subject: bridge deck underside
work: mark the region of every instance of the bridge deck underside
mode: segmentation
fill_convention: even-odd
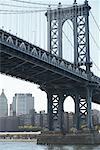
[[[27,81],[35,83],[40,85],[41,88],[45,90],[44,87],[46,86],[58,88],[58,87],[66,92],[66,91],[69,92],[69,95],[76,93],[74,92],[79,92],[84,98],[86,95],[86,88],[87,82],[63,70],[51,65],[44,62],[42,62],[39,60],[24,53],[15,50],[15,49],[5,46],[7,45],[0,44],[0,72],[3,74],[10,75],[10,76],[26,80]],[[93,102],[100,103],[100,91],[98,90],[95,91],[93,97]]]

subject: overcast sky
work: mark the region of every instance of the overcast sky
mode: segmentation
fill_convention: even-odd
[[[41,13],[32,13],[20,15],[18,14],[11,15],[13,14],[0,14],[0,27],[18,36],[37,45],[47,50],[46,45],[47,42],[46,37],[46,27],[47,29],[46,22],[46,18],[44,14],[45,12]],[[0,94],[3,88],[8,99],[8,103],[11,103],[13,97],[15,93],[32,93],[32,94],[35,98],[35,108],[37,111],[42,110],[47,110],[47,102],[46,93],[40,90],[38,85],[10,77],[3,75],[0,74]],[[98,67],[100,66],[100,33],[91,15],[90,16],[90,31],[96,43],[95,43],[91,37],[90,38],[90,45],[91,57]],[[91,11],[100,28],[100,0],[89,0],[89,3],[92,8]],[[0,0],[0,4],[5,4],[32,7],[40,7],[39,5],[25,4],[17,2],[13,2],[12,0]],[[27,8],[12,7],[0,5],[0,9],[3,10],[19,10],[33,10],[35,9]],[[74,111],[74,103],[70,98],[65,101],[66,111]],[[64,58],[67,60],[72,61],[73,59],[73,50],[71,46],[68,47],[72,50],[68,52],[67,51],[67,56],[63,46],[63,50]],[[25,0],[23,1],[33,2],[37,2],[51,4],[57,4],[60,2],[57,0],[48,0],[42,1],[44,0],[39,1],[35,0]],[[61,3],[66,5],[71,5],[73,4],[73,0],[60,0]],[[100,70],[98,70],[93,64],[93,69],[92,69],[96,75],[100,76]],[[93,105],[93,108],[100,110],[100,105]],[[85,1],[83,0],[77,0],[77,3],[81,4]],[[65,47],[68,46],[68,43],[64,37],[64,43],[67,43],[67,44],[64,44]],[[69,26],[65,23],[64,30],[66,26],[66,25]],[[70,40],[71,40],[70,34],[69,36]],[[71,102],[69,104],[68,100],[69,101]],[[42,9],[46,9],[48,8],[44,8]],[[41,6],[42,7],[44,7],[45,6]]]

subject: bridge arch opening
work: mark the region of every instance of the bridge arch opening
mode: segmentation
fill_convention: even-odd
[[[63,104],[64,108],[64,112],[73,112],[74,113],[75,112],[75,108],[74,99],[70,96],[66,97],[66,99],[64,101],[64,106]]]
[[[64,22],[62,30],[62,46],[63,54],[63,58],[68,61],[73,63],[74,61],[74,43],[73,30],[73,26],[72,21],[68,20]]]
[[[75,110],[74,111],[75,106],[74,101],[72,97],[70,96],[69,96],[65,99],[64,104],[64,129],[67,133],[68,132],[73,129],[74,126],[75,128],[75,112],[74,114]]]

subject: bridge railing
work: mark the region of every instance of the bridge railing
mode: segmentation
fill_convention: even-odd
[[[89,80],[85,70],[81,68],[77,68],[71,63],[65,60],[50,53],[30,43],[26,41],[19,38],[18,37],[8,33],[8,32],[1,30],[0,31],[0,43],[7,45],[10,47],[14,48],[15,49],[24,52],[22,53],[27,53],[28,55],[32,55],[31,56],[41,60],[47,63],[52,65],[69,72],[70,73],[71,73],[86,80]],[[96,76],[94,76],[91,72],[91,80],[100,84],[100,78]]]

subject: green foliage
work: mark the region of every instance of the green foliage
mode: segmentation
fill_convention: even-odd
[[[23,125],[25,126],[20,126],[18,127],[19,131],[26,131],[26,132],[30,131],[35,132],[43,130],[39,127],[30,125]]]
[[[95,130],[100,131],[100,125],[96,125],[95,128]]]

